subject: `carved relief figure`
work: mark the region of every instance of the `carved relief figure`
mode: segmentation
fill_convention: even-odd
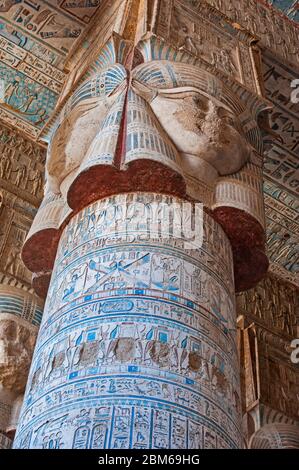
[[[4,97],[6,103],[9,104],[14,95],[19,96],[20,83],[21,81],[20,77],[16,76],[14,80],[6,86]]]
[[[31,179],[28,181],[32,182],[31,190],[32,194],[33,194],[36,196],[42,191],[43,185],[43,180],[41,172],[37,169],[33,172]]]
[[[5,265],[5,270],[11,273],[12,275],[17,276],[19,267],[22,262],[21,259],[21,253],[20,255],[21,249],[21,244],[16,244],[16,246],[11,246],[9,252],[9,253],[6,264]]]
[[[21,164],[22,165],[18,166],[16,170],[14,171],[16,174],[15,182],[16,186],[20,186],[21,184],[22,183],[26,185],[26,183],[27,169],[25,165]]]
[[[12,168],[12,162],[11,160],[13,151],[9,148],[5,148],[5,149],[0,159],[0,177],[4,179],[9,179],[11,174]]]
[[[231,56],[231,52],[229,50],[225,49],[221,49],[221,50],[214,51],[212,54],[212,64],[228,73],[228,74],[233,75],[238,72],[237,68],[234,63]]]
[[[200,36],[197,37],[196,46],[194,42],[193,37],[194,32],[191,32],[192,25],[190,24],[188,25],[181,20],[179,14],[175,14],[175,20],[177,29],[177,33],[179,38],[179,42],[178,46],[180,50],[184,49],[195,55],[201,54],[198,47],[202,46],[202,40]]]

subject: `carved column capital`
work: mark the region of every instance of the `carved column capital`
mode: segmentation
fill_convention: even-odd
[[[37,334],[37,327],[31,325],[25,320],[12,314],[6,313],[0,313],[0,386],[6,390],[20,393],[24,391],[31,361],[32,356]]]

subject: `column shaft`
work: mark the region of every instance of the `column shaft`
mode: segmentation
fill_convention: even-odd
[[[231,247],[223,230],[209,215],[204,215],[204,234],[202,247],[188,245],[183,233],[179,239],[164,232],[165,210],[172,207],[182,208],[183,201],[177,198],[146,193],[113,196],[94,203],[73,217],[61,236],[42,324],[30,374],[20,426],[15,442],[15,448],[191,448],[232,448],[241,446],[238,361],[236,347],[234,294]],[[150,232],[148,223],[157,207],[160,214]]]

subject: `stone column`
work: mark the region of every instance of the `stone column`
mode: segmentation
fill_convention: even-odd
[[[114,34],[102,48],[89,56],[94,58],[60,107],[49,126],[50,141],[47,160],[47,181],[45,197],[23,249],[23,261],[35,274],[36,287],[46,289],[50,280],[44,316],[34,356],[15,442],[15,448],[238,448],[242,447],[240,393],[234,292],[252,287],[265,274],[268,264],[264,251],[264,223],[261,181],[262,149],[257,116],[266,106],[255,83],[244,83],[240,62],[219,51],[214,53],[212,66],[186,47],[193,43],[167,34],[163,13],[175,22],[169,2],[157,2],[151,21],[139,21],[135,41],[131,40],[134,25],[130,25],[130,38]],[[248,67],[252,67],[248,34],[236,30],[234,44],[238,41]],[[173,230],[164,227],[168,211]],[[226,21],[209,11],[211,21]],[[197,209],[199,202],[203,206],[202,217]],[[139,31],[151,24],[151,31]]]

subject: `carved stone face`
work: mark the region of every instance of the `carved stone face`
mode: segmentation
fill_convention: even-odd
[[[15,320],[4,318],[6,319],[0,319],[0,382],[4,387],[9,389],[13,387],[15,391],[21,391],[25,386],[34,346],[36,335]]]
[[[57,192],[63,179],[81,165],[83,159],[96,134],[100,128],[102,122],[107,112],[111,105],[111,97],[105,100],[91,99],[84,101],[83,105],[78,105],[63,121],[53,136],[49,150],[47,160],[47,178],[50,183],[51,189]]]
[[[203,160],[216,170],[219,175],[229,174],[238,171],[249,158],[250,147],[242,133],[240,122],[234,113],[217,102],[196,91],[160,93],[151,103],[152,108],[162,125],[184,157],[183,162],[187,172],[196,175],[199,159]]]

